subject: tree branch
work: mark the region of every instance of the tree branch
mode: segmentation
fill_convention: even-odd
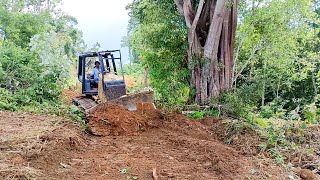
[[[192,7],[191,0],[184,0],[183,6],[183,10],[186,23],[187,27],[190,28],[191,28],[193,20],[192,17],[193,11]]]
[[[180,0],[174,0],[175,4],[176,4],[179,11],[182,15],[184,15],[183,4],[184,3]]]
[[[237,78],[240,76],[243,71],[251,61],[253,58],[256,52],[260,47],[263,40],[263,38],[261,38],[261,39],[258,44],[257,44],[255,48],[252,52],[249,58],[243,66],[239,72],[238,72],[233,81],[233,83],[236,82]]]
[[[224,12],[226,3],[226,0],[218,0],[214,11],[214,15],[210,25],[209,31],[206,42],[205,46],[204,51],[205,56],[209,58],[213,58],[212,56],[217,49],[218,47],[221,34],[222,22],[224,16]]]
[[[205,1],[204,0],[200,0],[196,15],[192,23],[191,30],[190,28],[192,40],[192,41],[190,42],[191,48],[194,42],[194,38],[196,29],[201,13],[202,12]]]
[[[240,42],[238,47],[237,48],[236,54],[235,55],[237,56],[235,56],[233,64],[234,64],[233,71],[234,72],[236,73],[236,68],[237,64],[240,51],[240,49],[242,46],[246,37],[249,32],[249,30],[247,30],[243,36]]]

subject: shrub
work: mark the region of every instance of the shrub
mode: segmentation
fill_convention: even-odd
[[[205,112],[201,111],[196,111],[188,115],[189,118],[196,119],[200,119],[204,118],[205,114]]]
[[[238,117],[247,118],[249,115],[253,107],[246,98],[246,96],[243,96],[241,90],[234,90],[223,94],[219,97],[214,99],[212,99],[211,104],[219,109],[220,108],[222,116],[223,115],[229,115]]]
[[[303,115],[307,124],[319,124],[320,122],[320,109],[318,103],[319,105],[319,98],[320,100],[319,95],[314,102],[308,105],[305,105],[303,109]]]
[[[17,109],[15,100],[12,93],[9,91],[3,88],[0,88],[0,109],[12,111],[15,111]]]

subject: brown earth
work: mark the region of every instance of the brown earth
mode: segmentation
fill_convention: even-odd
[[[75,86],[70,87],[63,89],[63,90],[61,94],[61,99],[63,103],[67,105],[71,105],[72,104],[72,100],[75,96],[76,97],[83,95],[81,93],[81,84],[79,83]]]
[[[22,113],[0,112],[0,179],[106,179],[110,180],[145,179],[181,179],[206,180],[211,179],[288,179],[290,174],[283,169],[275,165],[269,160],[262,160],[252,156],[245,155],[234,147],[223,144],[218,138],[225,136],[212,131],[212,127],[219,125],[223,121],[215,119],[209,119],[198,121],[192,121],[179,114],[173,114],[165,115],[155,111],[151,113],[145,112],[130,112],[115,105],[108,105],[107,111],[99,110],[92,116],[91,122],[105,121],[102,127],[108,127],[104,130],[100,129],[105,136],[93,136],[85,133],[77,126],[59,117],[34,115]],[[102,116],[98,116],[100,112]]]
[[[138,79],[134,77],[129,75],[125,75],[125,79],[126,85],[128,88],[131,88],[136,86],[140,83],[142,83],[138,81],[140,80],[136,80]]]
[[[90,114],[89,121],[89,127],[91,131],[94,135],[104,136],[115,135],[113,136],[126,135],[135,135],[139,132],[144,131],[148,128],[153,127],[158,127],[161,122],[160,112],[148,108],[148,113],[143,113],[142,108],[141,110],[142,103],[139,103],[137,112],[132,112],[128,110],[124,107],[120,105],[113,104],[107,103],[108,104],[103,104],[97,107],[94,112]]]

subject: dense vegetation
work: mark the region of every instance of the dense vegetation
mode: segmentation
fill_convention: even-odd
[[[130,14],[131,18],[129,25],[129,31],[131,35],[129,39],[133,52],[134,62],[138,62],[145,66],[150,70],[149,73],[152,85],[157,91],[157,99],[158,99],[169,104],[180,104],[185,102],[186,97],[189,93],[188,83],[189,79],[188,65],[185,60],[187,47],[186,40],[186,35],[187,33],[183,18],[179,14],[174,3],[170,0],[158,1],[147,0],[145,1],[135,1],[128,6],[131,10]]]
[[[205,104],[220,106],[228,113],[238,116],[245,116],[252,112],[259,111],[261,116],[269,118],[278,115],[283,118],[308,119],[313,122],[318,121],[319,112],[317,104],[319,96],[318,90],[320,77],[319,68],[319,16],[318,4],[311,0],[296,1],[292,0],[281,1],[277,0],[268,1],[258,0],[243,0],[239,2],[238,15],[238,29],[236,35],[236,46],[234,50],[233,69],[234,76],[233,87],[231,91],[213,99]],[[133,58],[149,68],[151,82],[162,102],[169,104],[185,104],[193,101],[194,91],[190,84],[190,72],[194,65],[187,62],[187,33],[184,18],[180,15],[174,2],[170,0],[153,1],[149,0],[136,0],[128,6],[131,18],[129,30],[130,34],[129,40],[133,51]],[[192,62],[201,64],[201,60]]]
[[[81,32],[74,27],[77,23],[75,18],[62,13],[57,7],[60,1],[34,1],[30,0],[20,1],[15,1],[1,0],[0,3],[0,109],[10,110],[23,109],[30,111],[51,111],[60,114],[63,109],[61,106],[61,90],[68,85],[70,66],[74,61],[75,55],[83,48],[82,36]]]

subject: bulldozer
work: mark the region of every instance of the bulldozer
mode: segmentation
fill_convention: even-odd
[[[137,103],[145,103],[152,104],[155,108],[152,90],[146,90],[136,93],[131,94],[127,94],[127,91],[124,73],[120,50],[105,50],[107,51],[91,52],[83,53],[79,55],[78,66],[78,79],[81,85],[81,90],[82,96],[77,97],[73,98],[73,103],[81,109],[88,114],[92,113],[96,108],[102,104],[107,103],[112,103],[124,106],[126,108],[131,111],[137,110]],[[90,75],[90,70],[94,66],[93,63],[99,63],[99,77],[98,81],[93,77],[92,72]]]

